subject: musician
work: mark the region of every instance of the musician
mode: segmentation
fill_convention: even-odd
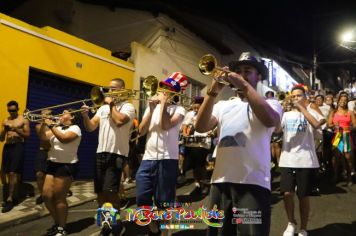
[[[214,75],[216,79],[223,79],[228,82],[234,87],[239,89],[243,98],[221,101],[214,105],[216,98],[225,85],[213,80],[197,116],[196,127],[197,132],[206,132],[218,125],[219,131],[219,142],[216,153],[216,163],[212,177],[210,193],[210,208],[216,205],[218,209],[223,210],[225,215],[222,228],[208,227],[208,235],[223,235],[227,236],[236,235],[269,235],[270,221],[270,189],[271,185],[270,160],[270,138],[275,126],[279,126],[282,109],[278,101],[273,99],[266,99],[256,91],[257,86],[261,86],[261,81],[268,78],[267,69],[260,58],[248,52],[241,54],[240,58],[236,61],[231,62],[229,67],[230,71],[219,71]],[[233,206],[239,211],[260,212],[256,217],[260,219],[260,224],[232,224]],[[224,66],[224,70],[229,69]]]
[[[139,133],[144,136],[147,132],[147,141],[144,155],[136,176],[136,201],[138,206],[153,206],[153,196],[155,205],[159,208],[164,208],[165,205],[172,205],[175,200],[176,186],[178,174],[178,158],[179,152],[177,143],[179,136],[179,130],[185,114],[185,110],[182,106],[176,105],[178,99],[170,97],[170,93],[162,92],[158,92],[156,99],[149,101],[149,105],[145,111],[142,121],[139,127]],[[169,76],[166,80],[160,82],[160,87],[178,93],[187,86],[187,77],[177,71]],[[150,235],[160,235],[157,223],[157,221],[149,225],[150,229]]]
[[[306,92],[303,86],[299,85],[292,88],[291,95],[293,102],[293,106],[292,111],[286,112],[283,115],[280,129],[283,130],[283,142],[282,151],[279,163],[281,174],[280,188],[281,192],[284,196],[285,209],[288,217],[288,224],[283,234],[285,236],[292,236],[297,230],[296,225],[296,221],[294,217],[294,195],[297,194],[299,200],[300,220],[300,229],[298,235],[302,236],[307,235],[306,231],[310,206],[309,197],[311,195],[316,171],[319,165],[315,149],[313,130],[321,127],[325,122],[325,118],[313,109],[307,109],[307,101]]]
[[[195,182],[195,187],[189,195],[207,195],[209,188],[204,182],[206,178],[206,159],[211,147],[211,140],[212,132],[200,133],[195,131],[194,124],[196,120],[196,116],[199,110],[204,99],[203,97],[194,97],[194,103],[192,106],[193,110],[187,113],[182,125],[183,135],[184,144],[186,149],[186,153],[184,161],[184,171],[186,171],[193,167],[193,174]]]
[[[106,202],[111,202],[115,209],[120,209],[119,197],[118,194],[120,186],[123,167],[129,153],[129,148],[130,130],[135,114],[135,110],[133,105],[127,101],[115,100],[114,97],[106,97],[105,102],[106,104],[100,107],[93,118],[90,119],[88,113],[89,109],[88,106],[82,106],[83,111],[82,114],[85,129],[89,132],[96,130],[99,126],[99,131],[98,144],[95,165],[94,187],[97,194],[98,207],[100,207]],[[110,81],[109,86],[111,88],[109,92],[118,91],[125,88],[125,82],[121,79],[117,78]],[[113,226],[112,233],[116,235],[123,229],[121,223],[118,218],[118,224]]]
[[[46,206],[50,213],[54,221],[54,224],[49,235],[67,235],[66,223],[68,212],[68,205],[66,199],[67,193],[78,170],[78,157],[77,153],[81,138],[81,131],[76,122],[75,116],[70,113],[74,110],[68,109],[63,111],[63,113],[60,117],[60,125],[59,126],[52,120],[46,118],[40,129],[40,139],[45,142],[50,142],[51,147],[48,153],[48,160],[45,179],[42,196]]]
[[[35,166],[36,180],[38,188],[40,194],[36,199],[36,204],[40,204],[43,203],[42,192],[46,173],[47,165],[48,152],[51,146],[49,141],[45,141],[40,139],[40,146],[35,159]],[[41,110],[41,114],[43,117],[47,117],[51,115],[52,111],[47,109]],[[35,129],[36,133],[40,138],[40,132],[42,124],[43,123],[39,123],[35,125]],[[47,127],[45,127],[46,131],[50,129]]]
[[[1,176],[1,180],[4,185],[4,189],[3,189],[5,204],[2,210],[3,213],[10,211],[14,206],[14,199],[15,193],[18,187],[18,180],[23,170],[24,148],[24,144],[25,138],[29,137],[30,131],[29,121],[23,118],[23,116],[18,114],[19,107],[17,101],[11,101],[7,103],[7,109],[9,113],[9,117],[5,119],[1,125],[0,136],[0,140],[1,142],[5,141],[2,155]],[[8,196],[4,195],[8,191]]]

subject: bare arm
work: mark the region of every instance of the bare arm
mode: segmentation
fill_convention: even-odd
[[[144,136],[148,131],[152,116],[152,113],[150,112],[145,116],[144,116],[139,126],[139,132],[140,136]]]
[[[318,113],[323,116],[323,115],[319,107],[319,106],[314,103],[311,103],[310,108],[314,110]]]
[[[55,127],[51,126],[49,127],[55,137],[62,143],[68,143],[76,139],[78,136],[77,134],[71,131],[68,131],[64,133],[61,132],[58,127]]]
[[[213,116],[212,115],[213,107],[218,93],[220,93],[224,86],[223,84],[219,84],[214,79],[211,85],[211,86],[208,90],[207,94],[204,98],[204,100],[198,112],[197,117],[195,124],[195,127],[196,131],[202,133],[207,132],[211,130],[216,126],[217,126],[218,120]]]
[[[275,129],[274,132],[277,133],[282,133],[283,132],[283,128],[281,123],[279,123]]]
[[[50,135],[46,134],[51,131],[46,132],[48,131],[46,131],[47,129],[47,125],[45,123],[41,123],[43,124],[40,124],[39,128],[38,135],[40,139],[40,140],[45,141],[49,141],[50,137]],[[36,127],[37,129],[37,124]]]
[[[356,127],[356,117],[354,113],[355,112],[350,112],[351,114],[352,128],[355,129]]]
[[[149,128],[153,112],[157,105],[158,101],[154,100],[150,100],[148,105],[149,105],[148,113],[144,115],[144,116],[139,126],[139,132],[140,136],[144,136],[149,130]]]
[[[327,126],[330,128],[333,128],[334,127],[333,118],[336,111],[335,110],[331,110],[333,111],[330,111],[328,118]]]
[[[183,120],[184,116],[183,116],[180,114],[175,114],[171,116],[170,115],[167,110],[167,103],[161,103],[160,118],[160,123],[162,130],[168,130],[175,126],[180,122]]]
[[[89,107],[85,105],[81,107],[82,111],[82,114],[84,127],[86,131],[91,132],[95,130],[98,126],[100,122],[100,118],[98,116],[94,116],[91,120],[88,114],[89,112]]]
[[[277,127],[280,122],[280,117],[277,111],[274,110],[266,101],[263,97],[259,95],[255,89],[240,75],[232,72],[228,74],[227,81],[229,81],[233,86],[242,90],[250,105],[252,110],[258,119],[267,127]]]
[[[6,129],[5,126],[6,120],[2,123],[0,133],[0,140],[2,143],[5,139],[7,131],[7,127]]]
[[[317,121],[308,111],[305,107],[301,105],[297,105],[297,107],[307,120],[312,126],[315,129],[317,129],[321,127],[321,125],[322,125],[327,121],[324,119],[319,120],[321,121]]]
[[[119,127],[125,124],[130,121],[130,117],[127,115],[118,111],[116,108],[116,107],[113,102],[110,105],[111,117],[112,121],[116,124],[115,125]]]

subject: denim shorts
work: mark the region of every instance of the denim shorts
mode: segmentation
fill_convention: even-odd
[[[179,171],[178,168],[178,160],[143,160],[137,172],[136,177],[136,200],[137,206],[153,206],[153,202],[152,197],[154,197],[154,201],[155,205],[159,208],[164,208],[164,206],[174,204],[175,200],[177,179]]]

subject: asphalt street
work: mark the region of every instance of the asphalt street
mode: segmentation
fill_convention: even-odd
[[[308,227],[308,235],[314,236],[325,235],[337,235],[341,236],[356,235],[356,185],[347,188],[342,182],[333,187],[324,180],[320,185],[320,195],[311,197],[311,206],[310,219]],[[94,216],[97,210],[97,205],[95,201],[91,201],[81,205],[69,209],[68,228],[70,235],[97,235],[100,229],[95,223]],[[283,200],[278,191],[279,182],[278,177],[274,179],[272,195],[271,199],[272,203],[272,214],[270,235],[282,235],[287,223],[286,215],[284,209]],[[33,221],[10,227],[0,232],[0,235],[8,236],[23,236],[44,235],[47,229],[52,225],[52,221],[50,217],[46,216]],[[206,205],[208,201],[208,197],[203,198],[198,196],[194,197],[189,196],[188,193],[195,188],[192,179],[188,179],[187,184],[179,187],[177,191],[178,201],[191,203],[191,208],[196,209],[203,204]],[[206,235],[206,224],[202,222],[194,222],[194,229],[182,230],[169,230],[169,235],[180,236],[193,235],[195,236]],[[125,235],[133,236],[140,235],[145,235],[148,231],[147,227],[139,226],[132,222],[124,222],[127,230]],[[135,208],[135,189],[131,189],[128,194],[131,200],[130,208]],[[299,223],[298,204],[296,198],[296,218]],[[121,211],[121,218],[124,219],[127,213],[126,211]]]

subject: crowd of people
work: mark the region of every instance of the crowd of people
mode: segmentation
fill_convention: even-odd
[[[138,122],[134,106],[127,100],[119,99],[113,95],[105,97],[105,102],[91,118],[88,106],[83,105],[81,115],[66,108],[57,120],[52,119],[51,110],[42,110],[40,123],[36,124],[36,132],[40,140],[40,146],[36,159],[35,170],[40,196],[36,199],[37,204],[44,202],[53,219],[53,224],[47,235],[67,235],[66,223],[68,212],[66,197],[78,170],[79,159],[77,153],[82,134],[78,124],[80,118],[87,133],[99,129],[94,176],[94,191],[97,195],[98,208],[109,201],[115,209],[120,209],[120,195],[122,184],[136,181],[136,202],[138,206],[155,206],[160,209],[175,205],[177,184],[183,180],[187,171],[192,168],[195,188],[190,195],[209,196],[210,208],[216,207],[225,212],[221,228],[208,226],[207,235],[269,235],[271,219],[271,170],[278,168],[281,174],[280,189],[285,205],[287,227],[283,235],[307,236],[307,225],[310,206],[309,197],[318,188],[316,178],[321,174],[330,173],[330,182],[334,184],[343,176],[347,185],[351,185],[354,173],[353,150],[353,129],[356,124],[353,102],[344,91],[335,96],[331,93],[323,94],[310,91],[303,85],[295,85],[283,98],[270,91],[263,95],[257,92],[258,85],[268,78],[267,68],[258,56],[245,51],[239,58],[215,73],[205,97],[195,97],[189,112],[179,102],[179,94],[187,87],[188,79],[182,73],[176,72],[160,82],[158,93],[149,99],[142,120]],[[15,205],[16,188],[22,169],[25,139],[30,135],[30,122],[18,113],[19,108],[17,102],[11,101],[6,105],[10,116],[4,120],[1,127],[0,140],[5,141],[1,169],[1,178],[5,191],[2,213],[10,211]],[[236,209],[258,212],[259,224],[231,224]],[[101,235],[120,235],[125,230],[118,214],[115,224],[102,228]],[[216,100],[227,83],[235,89],[235,97],[221,102]],[[123,79],[112,79],[109,84],[110,92],[126,89]],[[159,227],[159,221],[152,221],[149,225],[150,235],[163,235],[167,233]],[[300,230],[294,215],[294,197],[296,193],[300,204]],[[213,170],[211,180],[207,175],[208,170]]]

